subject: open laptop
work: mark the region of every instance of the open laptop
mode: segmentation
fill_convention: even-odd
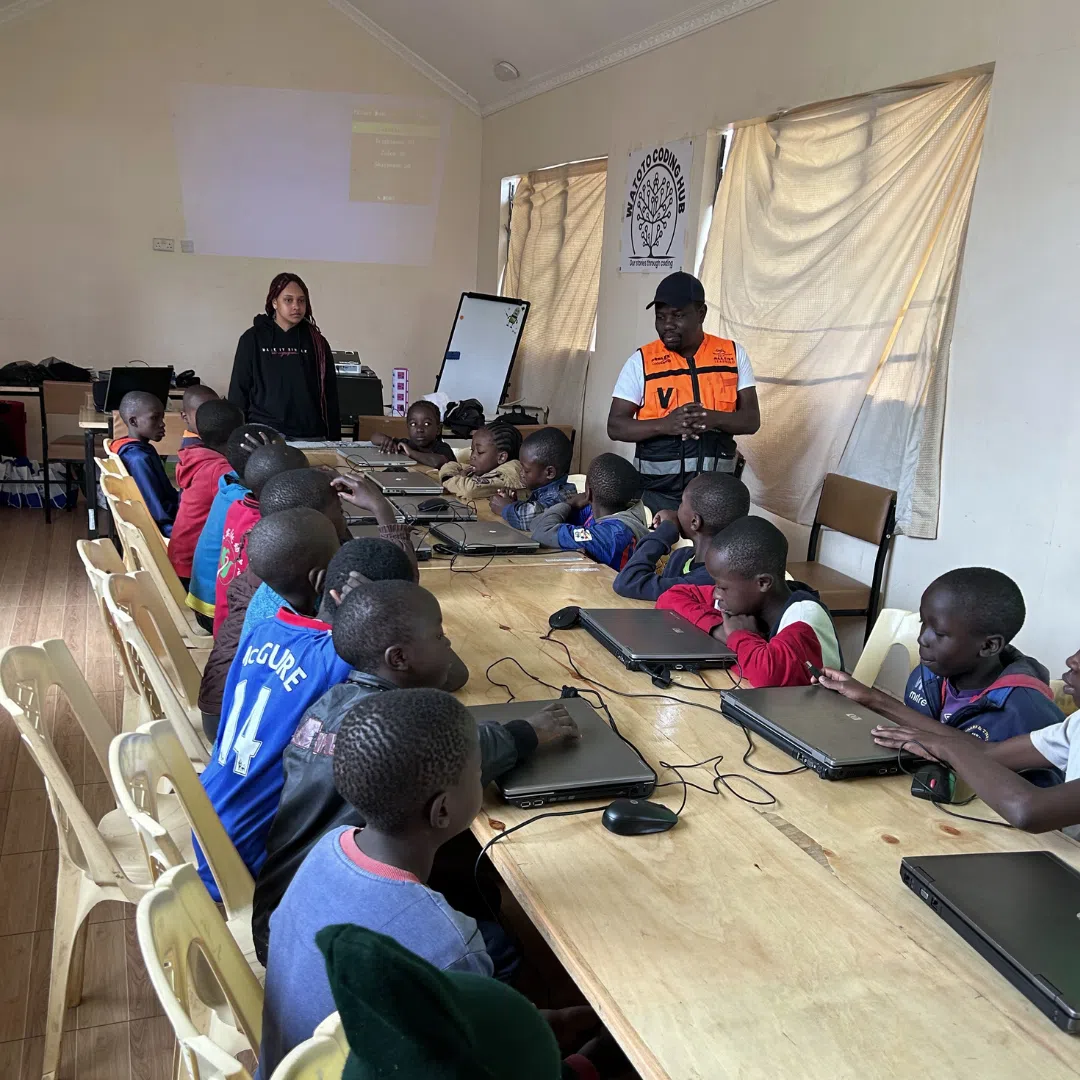
[[[167,408],[169,391],[171,386],[173,367],[124,366],[111,368],[105,399],[104,412],[110,412],[119,408],[120,402],[127,393],[134,391],[144,391],[153,394]]]
[[[729,666],[735,662],[735,655],[730,648],[696,627],[677,613],[666,610],[634,608],[614,609],[583,609],[579,613],[580,623],[630,670],[665,668],[677,670],[693,670]]]
[[[434,478],[421,471],[375,471],[368,475],[386,495],[422,495],[433,496],[442,494],[442,485],[438,477]]]
[[[386,451],[369,446],[359,446],[349,451],[350,464],[358,467],[367,466],[375,468],[400,467],[409,467],[416,463],[407,454],[399,451]]]
[[[601,715],[583,698],[559,699],[578,725],[581,739],[561,747],[551,746],[538,752],[495,781],[505,801],[522,808],[534,808],[557,803],[588,799],[646,798],[654,791],[657,775],[611,728]],[[506,704],[472,707],[470,711],[478,722],[493,720],[500,723],[526,718],[553,702],[547,701],[514,701]]]
[[[539,550],[540,545],[527,534],[515,529],[501,521],[467,521],[463,522],[437,522],[431,525],[431,530],[449,550],[456,554],[488,555],[529,553]]]
[[[897,752],[877,745],[870,734],[875,726],[892,724],[886,718],[832,691],[816,685],[722,691],[722,711],[729,719],[758,734],[825,779],[839,780],[857,777],[894,775],[902,771],[900,765],[909,772],[922,763],[920,758],[901,752],[899,763]]]
[[[900,870],[901,880],[1001,974],[1064,1031],[1076,1034],[1080,1029],[1080,873],[1048,851],[976,853],[903,858]]]
[[[399,512],[399,517],[403,520],[414,522],[456,521],[474,521],[477,515],[474,508],[448,496],[399,496],[391,497],[391,503]],[[435,498],[439,498],[447,504],[444,509],[420,509],[423,505]]]
[[[431,559],[432,549],[428,537],[428,529],[412,528],[410,532],[410,539],[418,561],[425,561]],[[352,539],[367,538],[379,538],[379,527],[374,524],[349,525],[349,531]]]

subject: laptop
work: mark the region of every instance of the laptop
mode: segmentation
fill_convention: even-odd
[[[527,534],[515,529],[501,521],[468,521],[464,522],[439,522],[432,524],[431,530],[453,554],[489,555],[530,553],[539,550],[540,545]]]
[[[159,399],[167,409],[168,403],[168,396],[171,386],[173,367],[159,367],[125,366],[111,369],[105,397],[104,411],[109,412],[118,409],[122,398],[128,393],[134,391],[144,391],[152,394]]]
[[[428,539],[428,529],[412,528],[410,532],[410,539],[418,561],[425,561],[431,559],[432,549]],[[349,526],[349,531],[352,539],[367,538],[379,538],[379,527],[374,524],[358,524]]]
[[[558,803],[590,799],[612,799],[620,797],[646,798],[654,791],[657,775],[584,698],[565,698],[557,702],[565,707],[577,724],[581,734],[580,740],[561,747],[550,747],[538,752],[496,780],[496,785],[506,802],[522,808],[536,808]],[[514,701],[506,704],[471,707],[470,711],[478,723],[485,721],[507,722],[528,717],[553,702],[549,701]]]
[[[366,466],[379,468],[412,466],[416,463],[405,453],[396,451],[386,451],[370,446],[360,446],[351,450],[349,456],[351,464],[358,467]]]
[[[1025,851],[945,855],[903,858],[900,871],[902,881],[1000,973],[1063,1031],[1080,1033],[1080,873],[1049,851]]]
[[[641,670],[646,667],[691,670],[730,666],[736,659],[732,650],[673,611],[652,609],[583,609],[579,613],[580,623],[630,670]]]
[[[425,473],[417,471],[376,471],[368,474],[385,495],[420,495],[433,496],[442,494],[442,484],[437,477],[433,478]]]
[[[922,760],[902,751],[898,762],[898,752],[876,745],[871,734],[872,727],[892,724],[886,718],[832,691],[816,685],[722,691],[722,711],[732,721],[758,734],[824,779],[840,780],[858,777],[895,775],[903,770],[912,772]]]
[[[424,510],[420,507],[436,497],[430,496],[394,496],[391,500],[392,504],[399,512],[400,519],[412,522],[459,521],[472,521],[476,519],[476,512],[474,508],[443,494],[440,498],[447,504],[445,508]]]

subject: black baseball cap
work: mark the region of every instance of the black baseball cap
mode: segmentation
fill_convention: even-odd
[[[705,290],[700,280],[687,272],[676,272],[663,279],[658,286],[653,301],[647,305],[647,310],[659,304],[681,309],[691,304],[705,302]]]

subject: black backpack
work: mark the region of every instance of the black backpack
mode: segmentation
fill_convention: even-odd
[[[453,435],[458,438],[469,438],[474,430],[485,425],[485,419],[482,403],[476,399],[466,399],[460,402],[452,402],[448,404],[444,419],[444,423],[450,428]]]

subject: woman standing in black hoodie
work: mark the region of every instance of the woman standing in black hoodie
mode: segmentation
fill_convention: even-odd
[[[337,385],[331,348],[313,319],[307,286],[297,274],[280,273],[271,281],[264,312],[254,317],[253,326],[240,337],[235,356],[228,399],[243,410],[249,423],[262,423],[281,431],[287,438],[336,439],[341,438]]]

